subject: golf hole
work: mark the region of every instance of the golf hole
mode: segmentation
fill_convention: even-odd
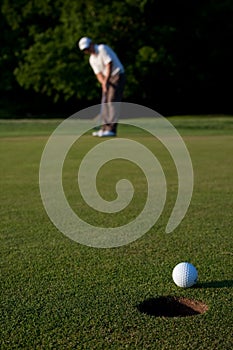
[[[191,299],[189,299],[182,297],[164,296],[156,298],[152,298],[145,300],[137,306],[138,310],[142,313],[152,316],[159,317],[186,317],[193,316],[205,313],[208,309],[208,306],[202,302]]]

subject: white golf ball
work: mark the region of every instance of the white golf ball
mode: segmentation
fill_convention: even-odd
[[[175,266],[172,273],[172,277],[175,284],[180,287],[187,288],[188,288],[194,285],[197,281],[198,277],[198,273],[195,267],[191,263],[185,262],[181,262]]]

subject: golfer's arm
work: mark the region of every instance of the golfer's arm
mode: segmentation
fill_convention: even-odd
[[[112,64],[112,62],[109,62],[106,66],[106,73],[105,77],[102,73],[97,73],[96,76],[101,85],[108,82],[111,74]]]
[[[97,75],[96,73],[96,76],[100,84],[102,85],[104,82],[105,77],[104,76],[102,73],[98,73]]]
[[[109,62],[106,66],[106,76],[104,77],[105,79],[105,83],[108,83],[111,73],[112,67],[112,62]]]

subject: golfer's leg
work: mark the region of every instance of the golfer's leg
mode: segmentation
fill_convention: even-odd
[[[117,126],[120,114],[120,103],[122,98],[125,81],[125,77],[121,74],[110,78],[107,98],[108,106],[108,122],[110,130],[116,133],[117,129]]]

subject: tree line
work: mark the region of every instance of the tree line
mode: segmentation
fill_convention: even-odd
[[[2,0],[0,19],[0,36],[1,40],[0,65],[1,73],[0,90],[1,94],[0,105],[13,100],[23,109],[49,105],[55,110],[57,106],[76,108],[100,102],[100,89],[89,66],[87,57],[77,50],[75,43],[83,36],[88,36],[98,43],[106,43],[116,51],[125,67],[127,78],[124,100],[149,106],[162,113],[232,113],[231,90],[228,84],[232,84],[233,1],[227,0],[176,0],[120,0],[114,1],[94,0]],[[33,98],[36,102],[30,105]]]

